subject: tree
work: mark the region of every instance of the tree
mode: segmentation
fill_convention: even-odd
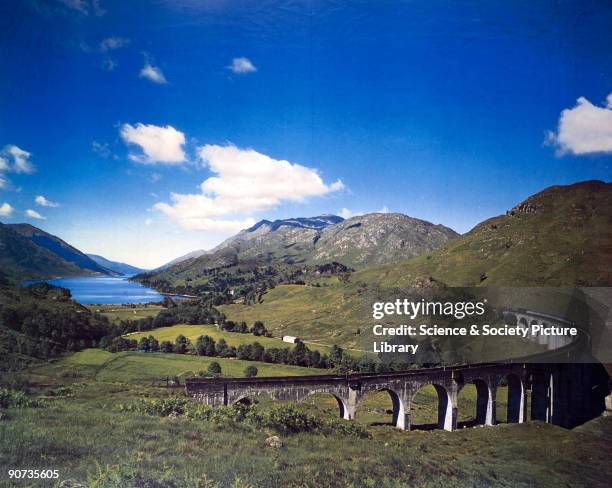
[[[252,334],[256,336],[265,336],[267,332],[267,331],[262,321],[256,321],[253,326],[251,330]]]
[[[171,342],[169,341],[163,341],[160,346],[160,348],[161,352],[168,353],[172,353],[173,351],[173,346]]]
[[[251,345],[247,344],[242,344],[238,346],[237,351],[237,357],[238,359],[247,360],[251,359]]]
[[[215,342],[210,336],[206,335],[202,336],[198,336],[195,347],[196,354],[202,356],[216,356]]]
[[[264,348],[260,343],[256,342],[251,345],[250,357],[248,358],[255,361],[261,361],[264,353]]]
[[[332,349],[329,355],[329,361],[331,362],[332,368],[333,366],[337,366],[342,362],[343,354],[344,356],[343,349],[336,345],[333,345]]]
[[[158,340],[153,336],[151,334],[148,338],[149,346],[149,351],[154,352],[160,351],[159,350],[159,344]]]
[[[222,371],[221,367],[219,363],[215,361],[214,361],[209,364],[208,369],[208,373],[213,376],[218,376],[220,375]]]
[[[297,342],[292,352],[293,360],[293,364],[303,366],[307,366],[308,360],[308,355],[309,351],[307,347],[304,343],[300,341],[301,342]]]
[[[181,334],[181,335],[177,336],[175,342],[174,348],[174,352],[181,354],[186,354],[191,344],[190,340],[185,337],[185,336]]]
[[[149,349],[149,340],[147,337],[143,337],[139,340],[138,345],[138,350],[144,351],[148,351]]]
[[[258,372],[258,371],[257,367],[251,365],[244,369],[244,376],[247,378],[251,378],[257,376]]]
[[[216,352],[219,357],[229,357],[229,354],[230,350],[225,339],[221,338],[216,345]]]

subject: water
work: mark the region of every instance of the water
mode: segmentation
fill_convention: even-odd
[[[72,295],[72,298],[82,304],[124,304],[154,302],[163,300],[164,296],[153,289],[145,287],[135,282],[128,281],[128,277],[68,277],[48,280],[50,284],[69,289]]]

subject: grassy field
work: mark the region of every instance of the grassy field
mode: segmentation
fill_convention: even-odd
[[[261,362],[174,354],[130,352],[112,353],[97,349],[89,349],[69,356],[61,360],[33,368],[30,373],[40,379],[46,378],[50,380],[58,377],[67,376],[75,379],[102,382],[110,382],[144,384],[162,384],[167,377],[172,377],[176,375],[188,376],[190,372],[194,374],[206,370],[209,364],[214,361],[221,365],[223,375],[242,377],[246,366],[255,365],[258,369],[258,376],[270,376],[316,374],[325,374],[325,370],[285,365],[270,364]]]
[[[188,325],[183,324],[179,325],[159,328],[144,332],[128,334],[129,338],[138,340],[142,337],[147,337],[152,334],[159,342],[164,341],[169,341],[174,342],[178,335],[183,335],[189,339],[194,343],[199,336],[206,335],[212,337],[216,342],[223,337],[229,346],[237,347],[243,344],[251,344],[257,341],[266,348],[282,348],[293,347],[293,344],[285,342],[279,337],[273,337],[271,338],[249,334],[233,333],[221,330],[213,325]],[[311,342],[307,342],[309,348],[313,350],[317,350],[323,353],[328,353],[330,349],[328,346],[324,346]]]
[[[295,285],[280,285],[266,292],[263,303],[255,305],[232,304],[218,307],[230,320],[252,322],[258,320],[262,320],[275,336],[294,335],[302,337],[306,340],[328,345],[338,344],[344,347],[359,348],[358,329],[367,324],[368,317],[362,300],[360,300],[353,286],[345,286],[339,282],[325,287],[318,287]]]
[[[609,462],[609,439],[612,434],[612,417],[602,417],[572,431],[541,423],[462,429],[455,432],[427,431],[400,432],[388,425],[390,401],[382,394],[370,394],[358,408],[356,421],[366,426],[372,437],[367,439],[336,434],[327,435],[308,433],[281,435],[284,446],[278,450],[266,449],[264,441],[273,431],[236,424],[221,425],[205,421],[154,417],[118,410],[117,405],[139,399],[163,398],[182,394],[181,390],[148,386],[142,381],[163,363],[167,371],[182,369],[171,357],[132,353],[112,354],[97,350],[86,350],[21,375],[30,382],[31,395],[48,399],[46,408],[13,408],[3,410],[0,420],[0,486],[53,486],[52,483],[33,485],[11,481],[6,476],[8,468],[47,468],[59,470],[61,480],[73,480],[89,487],[168,487],[314,487],[526,487],[608,487],[612,466]],[[435,394],[425,387],[414,400],[413,424],[435,421]],[[314,396],[300,406],[303,410],[325,416],[337,415],[328,398]],[[460,415],[473,413],[474,391],[467,388],[460,397]],[[187,364],[204,359],[183,357]]]
[[[146,305],[88,305],[87,308],[93,312],[97,312],[106,317],[113,322],[117,322],[123,320],[136,320],[149,317],[154,317],[164,308],[159,305]]]

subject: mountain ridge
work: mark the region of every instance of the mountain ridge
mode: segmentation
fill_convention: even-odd
[[[80,268],[96,273],[110,275],[114,274],[114,272],[102,266],[82,252],[60,238],[41,229],[26,223],[19,223],[17,224],[6,224],[13,230],[32,242],[52,252],[65,260],[74,264]]]
[[[96,254],[86,253],[86,255],[97,263],[101,266],[105,268],[121,275],[132,275],[140,273],[147,271],[146,269],[136,267],[126,263],[114,261],[108,259],[102,256]]]

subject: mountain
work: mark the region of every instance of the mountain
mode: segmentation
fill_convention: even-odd
[[[417,256],[424,252],[434,250],[459,235],[450,228],[396,213],[373,213],[348,219],[334,226],[330,226],[323,231],[315,245],[310,260],[315,263],[322,263],[336,261],[358,269],[374,265],[386,264]]]
[[[586,181],[566,186],[553,186],[531,196],[502,215],[484,221],[459,238],[448,242],[441,248],[408,261],[366,270],[360,274],[359,279],[384,286],[409,286],[420,277],[430,277],[452,286],[612,286],[612,184],[599,181]]]
[[[256,320],[264,321],[267,328],[277,334],[296,335],[325,343],[339,343],[360,348],[359,329],[365,325],[364,304],[370,292],[373,296],[387,288],[430,287],[514,287],[518,292],[521,287],[559,287],[558,292],[563,294],[566,287],[612,287],[612,184],[599,181],[586,181],[571,185],[550,187],[524,200],[503,214],[489,219],[475,226],[470,232],[446,243],[438,249],[401,262],[358,270],[350,275],[348,282],[329,281],[322,287],[282,284],[269,290],[256,302],[247,304],[235,303],[218,307],[231,320],[252,323]],[[527,288],[525,294],[535,308],[552,305],[538,298],[537,291]]]
[[[272,221],[264,220],[228,239],[209,252],[197,251],[178,260],[215,268],[220,262],[227,262],[228,257],[232,256],[239,261],[256,260],[268,262],[281,261],[288,264],[323,264],[336,261],[350,267],[361,268],[371,265],[388,263],[412,257],[440,246],[448,240],[459,236],[452,229],[396,213],[373,213],[345,220],[341,216],[325,215],[308,218],[296,218]]]
[[[6,224],[9,228],[40,247],[44,248],[66,261],[75,265],[80,269],[101,274],[112,275],[114,272],[102,266],[88,256],[59,238],[40,229],[29,224],[21,223],[23,224]]]
[[[213,259],[214,254],[223,250],[234,249],[241,260],[249,259],[280,260],[289,264],[309,261],[319,239],[325,230],[344,221],[341,217],[332,215],[323,215],[309,218],[295,218],[271,221],[264,220],[226,240],[210,252],[207,257]]]
[[[168,291],[174,288],[183,292],[196,292],[218,288],[224,284],[234,287],[247,280],[247,274],[253,273],[255,279],[267,281],[271,279],[303,281],[309,276],[330,272],[342,275],[347,272],[346,268],[361,268],[373,264],[384,264],[411,257],[432,250],[458,235],[451,229],[399,214],[385,214],[379,213],[361,216],[346,220],[334,215],[325,215],[308,218],[296,218],[272,221],[264,220],[228,239],[209,252],[179,262],[136,278],[146,284]],[[265,274],[256,272],[256,268],[261,268],[271,266]],[[303,276],[297,276],[292,267],[303,269]],[[317,268],[328,263],[336,263],[330,268]],[[221,270],[222,275],[211,270]]]
[[[210,252],[206,250],[197,250],[178,257],[159,267],[155,270],[161,270],[169,267],[184,261],[194,258],[199,257]]]
[[[26,279],[39,279],[70,275],[82,275],[88,273],[73,263],[69,262],[45,248],[38,245],[14,230],[13,226],[0,223],[0,269],[6,281],[18,283]]]
[[[112,271],[121,275],[132,275],[144,272],[147,270],[140,268],[125,263],[112,261],[105,258],[101,256],[93,254],[87,254],[87,256],[104,268]]]

